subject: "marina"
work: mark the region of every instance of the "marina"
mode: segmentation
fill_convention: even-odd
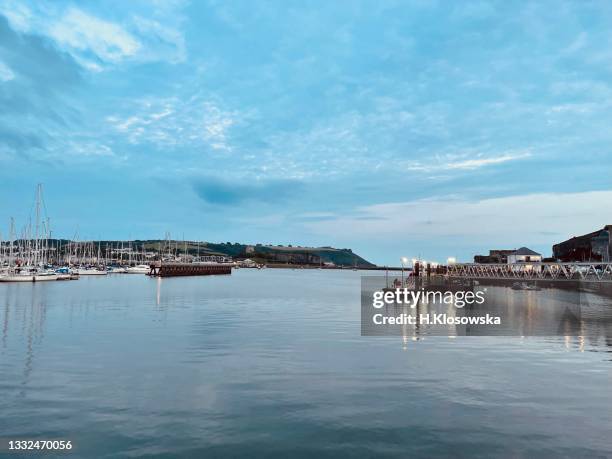
[[[44,201],[42,184],[37,184],[34,208],[34,221],[31,216],[28,224],[23,227],[20,239],[16,235],[14,218],[10,222],[9,239],[5,241],[0,240],[0,282],[40,282],[77,280],[81,277],[104,276],[111,274],[137,274],[163,277],[197,275],[231,274],[232,260],[221,257],[198,256],[194,257],[188,253],[186,242],[182,243],[184,250],[181,254],[178,241],[171,241],[168,235],[163,245],[159,243],[157,250],[146,248],[144,243],[137,244],[123,241],[114,244],[100,241],[69,241],[51,238],[50,218],[42,213],[47,209]],[[206,261],[212,257],[215,261]]]

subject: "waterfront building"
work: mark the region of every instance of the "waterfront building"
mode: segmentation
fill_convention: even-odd
[[[489,251],[489,255],[474,255],[474,263],[495,263],[499,264],[502,263],[504,264],[508,262],[508,255],[512,254],[516,250],[512,249],[494,249]]]
[[[526,247],[522,247],[508,254],[507,261],[508,264],[517,263],[542,262],[542,255]]]
[[[602,229],[580,236],[576,236],[557,244],[553,245],[553,254],[554,258],[560,261],[567,262],[595,261],[611,261],[612,257],[612,225],[605,225]]]
[[[504,264],[511,263],[534,262],[542,262],[542,255],[526,247],[522,247],[518,249],[494,249],[489,251],[489,255],[474,255],[474,263],[483,264]]]

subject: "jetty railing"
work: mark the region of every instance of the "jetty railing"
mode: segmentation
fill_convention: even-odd
[[[447,275],[451,277],[498,279],[516,279],[560,281],[579,281],[612,282],[612,263],[606,262],[525,262],[521,263],[493,264],[462,263],[452,264],[447,267]]]

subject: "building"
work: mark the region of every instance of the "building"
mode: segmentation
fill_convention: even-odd
[[[507,255],[507,263],[517,263],[542,262],[542,255],[526,247],[522,247]]]
[[[273,262],[285,263],[290,264],[310,264],[321,265],[321,258],[319,255],[305,251],[296,251],[294,252],[276,252],[268,254],[268,258]]]
[[[542,255],[526,247],[522,247],[518,249],[498,249],[490,250],[488,255],[478,255],[474,256],[474,263],[485,264],[503,264],[510,263],[533,262],[542,262]]]
[[[514,249],[505,249],[499,250],[500,249],[489,250],[489,255],[474,255],[474,263],[482,263],[486,264],[491,263],[503,264],[507,263],[507,257],[515,251]]]
[[[565,262],[600,261],[608,262],[612,260],[612,225],[606,225],[601,229],[581,236],[577,236],[560,243],[553,245],[553,254],[554,258],[560,261]]]

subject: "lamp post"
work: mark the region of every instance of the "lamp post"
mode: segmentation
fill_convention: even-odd
[[[456,263],[456,258],[454,257],[448,257],[447,260],[446,273],[447,273],[451,270],[451,266],[454,266]]]
[[[402,288],[404,285],[404,268],[406,263],[407,265],[408,259],[405,257],[401,257],[400,261],[401,263],[401,272]]]

